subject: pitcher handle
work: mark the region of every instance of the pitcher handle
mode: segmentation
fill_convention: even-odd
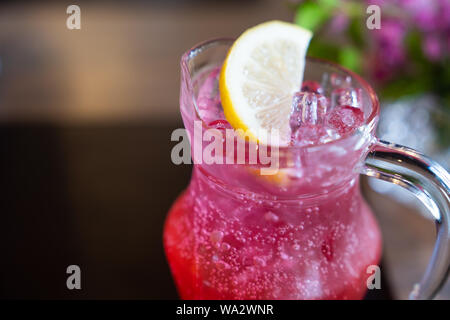
[[[442,166],[415,150],[399,145],[383,141],[377,141],[372,147],[365,161],[365,166],[361,169],[363,174],[396,184],[412,192],[426,207],[431,213],[435,221],[437,234],[435,246],[429,263],[420,283],[415,285],[409,296],[411,300],[432,299],[437,294],[445,282],[449,272],[450,258],[450,227],[449,222],[450,208],[450,175]]]

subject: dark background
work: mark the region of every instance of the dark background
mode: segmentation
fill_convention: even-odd
[[[147,125],[128,127],[75,127],[60,129],[44,126],[3,125],[0,129],[1,173],[0,183],[2,220],[0,230],[2,247],[1,264],[1,285],[0,298],[111,298],[160,299],[177,297],[164,256],[162,244],[162,229],[165,216],[172,202],[189,181],[191,166],[176,166],[171,164],[169,139],[172,128],[160,125]],[[80,265],[82,275],[82,290],[69,291],[66,286],[66,267],[72,264]],[[76,162],[75,167],[70,167],[69,157]],[[66,173],[75,170],[76,174]]]
[[[0,298],[24,299],[164,299],[177,297],[164,256],[162,244],[162,232],[165,216],[172,203],[189,182],[191,167],[187,165],[177,166],[170,161],[171,131],[183,126],[178,112],[179,80],[179,58],[183,52],[199,42],[213,37],[236,36],[247,28],[260,22],[273,19],[292,20],[292,12],[281,2],[269,0],[235,1],[80,1],[82,30],[68,30],[65,25],[68,2],[0,2],[0,248]],[[363,180],[364,193],[375,210],[383,230],[385,249],[382,268],[383,291],[371,292],[372,298],[404,297],[424,270],[433,245],[433,223],[418,214],[411,214],[411,210],[371,191]],[[69,291],[66,287],[66,267],[73,264],[81,266],[82,290]]]

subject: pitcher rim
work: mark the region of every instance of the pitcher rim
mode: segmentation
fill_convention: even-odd
[[[356,73],[336,63],[321,58],[306,56],[307,61],[313,61],[330,66],[350,76],[357,81],[367,93],[371,102],[372,106],[371,112],[360,127],[352,133],[327,142],[315,145],[297,146],[279,146],[279,151],[288,150],[303,150],[330,146],[334,144],[349,140],[353,137],[360,135],[368,130],[373,136],[380,110],[379,100],[374,90],[366,80]],[[192,95],[192,99],[195,116],[201,122],[203,127],[207,128],[211,128],[201,117],[198,111],[197,104],[192,84],[192,76],[189,69],[188,62],[199,53],[208,48],[216,44],[232,44],[235,40],[235,38],[227,37],[220,37],[206,40],[195,45],[188,50],[184,52],[181,58],[181,73],[189,75],[188,79],[184,78],[185,84]]]

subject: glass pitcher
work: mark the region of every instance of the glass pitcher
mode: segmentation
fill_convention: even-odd
[[[433,255],[423,278],[410,293],[410,299],[428,299],[434,297],[446,279],[450,260],[449,241],[449,201],[450,175],[439,165],[418,152],[405,147],[377,140],[375,133],[379,111],[378,100],[372,88],[359,76],[336,65],[322,60],[308,58],[304,78],[321,82],[323,74],[335,74],[351,78],[353,87],[361,89],[363,110],[365,115],[364,125],[350,135],[321,145],[301,147],[281,147],[277,152],[278,173],[274,175],[257,174],[258,166],[246,164],[195,162],[190,185],[175,202],[167,217],[164,233],[165,252],[180,296],[185,299],[361,299],[367,290],[368,279],[381,257],[381,233],[373,215],[360,193],[359,175],[364,174],[397,184],[413,192],[430,211],[436,221],[437,237]],[[180,106],[182,117],[191,142],[194,161],[196,156],[194,134],[196,128],[207,129],[213,126],[200,116],[197,98],[202,85],[209,75],[219,69],[233,40],[220,39],[203,43],[186,52],[181,59],[181,83]]]

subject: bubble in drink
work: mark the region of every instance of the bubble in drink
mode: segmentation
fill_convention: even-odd
[[[211,232],[210,237],[211,242],[215,244],[221,242],[222,239],[224,235],[222,231],[216,231],[218,230]]]
[[[357,108],[361,108],[362,104],[361,103],[361,91],[362,90],[349,87],[347,88],[338,88],[333,90],[331,96],[331,108],[333,108],[337,106],[341,106],[345,105],[350,106]]]
[[[279,218],[276,214],[270,211],[269,211],[264,214],[264,218],[268,221],[274,222],[278,222]]]
[[[337,131],[340,135],[344,135],[349,133],[353,131],[363,124],[364,120],[364,114],[362,110],[348,105],[338,106],[334,108],[327,114],[326,123],[327,126]]]

